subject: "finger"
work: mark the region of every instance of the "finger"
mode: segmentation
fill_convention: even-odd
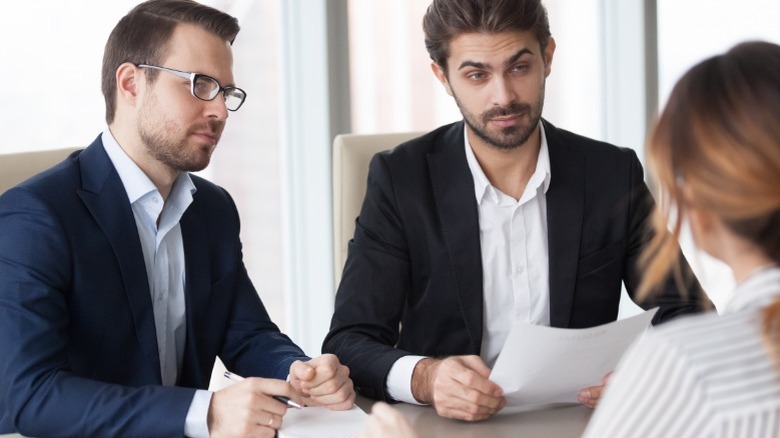
[[[587,405],[590,401],[591,397],[590,388],[583,388],[578,394],[578,402],[584,405]]]
[[[356,396],[353,384],[351,380],[347,379],[341,386],[331,393],[319,396],[313,396],[308,400],[310,405],[325,406],[332,410],[346,410],[352,408]]]
[[[308,394],[315,396],[331,394],[337,391],[345,382],[349,380],[349,369],[345,366],[338,366],[338,368],[331,370],[323,370],[322,367],[318,367],[316,378],[302,384]]]
[[[473,355],[468,356],[462,356],[461,360],[464,366],[474,371],[484,378],[488,378],[492,370],[484,363],[483,359],[479,356]]]
[[[437,372],[437,376],[433,384],[433,402],[439,412],[450,410],[449,415],[455,418],[471,420],[482,419],[495,413],[505,405],[505,400],[499,387],[481,374],[484,363],[477,355],[467,357],[454,357],[443,361]],[[472,367],[480,371],[475,371]]]
[[[239,383],[249,385],[250,397],[246,404],[257,414],[260,415],[267,413],[283,416],[286,412],[288,407],[286,403],[282,401],[272,398],[275,396],[285,396],[296,402],[301,403],[302,399],[299,393],[293,389],[291,385],[285,381],[277,379],[248,378]],[[257,422],[260,422],[267,419],[264,417]]]
[[[334,379],[345,380],[349,375],[349,368],[339,362],[335,355],[327,354],[314,359],[308,363],[314,370],[314,375],[306,382],[301,386],[309,390],[315,388],[325,383]]]
[[[505,406],[506,402],[505,398],[501,397],[497,398],[486,395],[478,391],[465,387],[456,381],[452,381],[449,385],[444,385],[435,389],[434,402],[434,406],[439,414],[447,417],[470,421],[476,421],[485,419],[491,417]]]
[[[466,421],[480,421],[485,420],[493,416],[498,411],[494,409],[490,409],[485,407],[472,404],[457,399],[453,399],[447,404],[434,404],[437,413],[441,416]]]
[[[303,362],[297,359],[290,367],[289,373],[291,377],[303,381],[307,381],[311,379],[315,376],[315,371],[314,367],[316,364],[315,359],[308,362]],[[311,364],[314,362],[312,366]]]
[[[261,420],[257,423],[261,426],[273,429],[275,430],[280,429],[283,423],[283,416],[266,413],[266,416],[258,416]],[[267,419],[262,420],[266,417]]]
[[[503,396],[503,391],[498,385],[488,379],[489,373],[489,369],[487,375],[483,374],[480,364],[484,365],[481,361],[478,363],[471,363],[467,362],[464,364],[470,367],[464,367],[452,374],[453,379],[465,387],[479,392],[491,398],[496,399]],[[471,368],[472,365],[476,365],[478,369]],[[470,400],[471,395],[467,394]]]
[[[493,410],[499,409],[503,405],[505,398],[501,396],[496,397],[491,394],[487,394],[479,390],[463,385],[459,385],[456,392],[453,395],[458,399],[466,403],[471,404]]]
[[[601,396],[604,386],[595,386],[581,390],[578,396],[578,401],[582,404],[591,408],[594,408],[597,404]]]
[[[310,401],[317,401],[319,405],[337,403],[339,403],[349,399],[353,399],[355,394],[354,389],[353,382],[348,378],[343,381],[337,383],[333,381],[328,384],[329,390],[327,391],[318,391],[318,394],[311,394],[307,400]],[[317,389],[323,389],[323,385]]]

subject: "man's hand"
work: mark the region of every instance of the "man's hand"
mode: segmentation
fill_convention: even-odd
[[[432,404],[440,416],[469,421],[477,421],[489,418],[503,408],[506,403],[502,389],[496,384],[489,380],[490,370],[479,356],[455,356],[444,359],[422,359],[415,367],[412,377],[412,393],[419,402]]]
[[[272,394],[286,396],[299,403],[303,402],[301,396],[288,382],[276,379],[247,378],[241,381],[214,393],[209,406],[207,422],[210,436],[215,437],[254,436],[263,437],[274,437],[277,429],[281,428],[283,415],[287,412],[287,405],[272,398]]]
[[[349,377],[349,368],[340,363],[336,356],[331,354],[325,354],[307,362],[297,361],[290,366],[290,382],[292,386],[303,394],[307,405],[318,406],[324,406],[332,410],[346,410],[352,408],[355,398],[355,393],[352,381]]]
[[[603,391],[611,375],[611,372],[605,375],[602,379],[602,385],[598,386],[591,387],[581,390],[578,396],[578,401],[582,404],[591,408],[595,408],[599,401],[603,393]]]

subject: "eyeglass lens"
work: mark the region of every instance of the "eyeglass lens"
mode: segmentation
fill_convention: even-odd
[[[193,86],[193,94],[200,99],[209,101],[214,99],[220,91],[220,86],[216,80],[210,77],[202,75],[198,75],[195,80]],[[239,107],[240,107],[245,97],[243,92],[235,88],[227,87],[224,91],[224,98],[227,109],[234,111]]]

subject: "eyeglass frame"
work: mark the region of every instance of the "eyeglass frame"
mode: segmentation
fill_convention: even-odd
[[[146,64],[137,64],[137,68],[148,68],[168,72],[183,78],[186,78],[190,80],[190,91],[193,97],[203,101],[213,101],[221,92],[226,102],[226,91],[237,90],[241,92],[244,95],[239,104],[235,109],[231,109],[226,106],[229,111],[235,112],[242,106],[246,99],[247,93],[242,89],[238,87],[232,86],[223,87],[216,79],[208,75],[199,73],[189,72],[158,66]],[[217,91],[211,99],[205,99],[195,94],[195,84],[198,78],[201,77],[208,79],[214,82],[218,86]]]

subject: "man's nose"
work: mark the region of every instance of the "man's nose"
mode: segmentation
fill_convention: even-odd
[[[494,105],[503,107],[515,102],[517,96],[512,86],[510,79],[503,76],[495,76],[492,86],[493,92],[493,101]]]
[[[223,92],[221,91],[215,98],[210,101],[206,101],[207,106],[206,107],[207,115],[221,121],[225,121],[229,115],[229,111],[227,110],[226,103]]]

